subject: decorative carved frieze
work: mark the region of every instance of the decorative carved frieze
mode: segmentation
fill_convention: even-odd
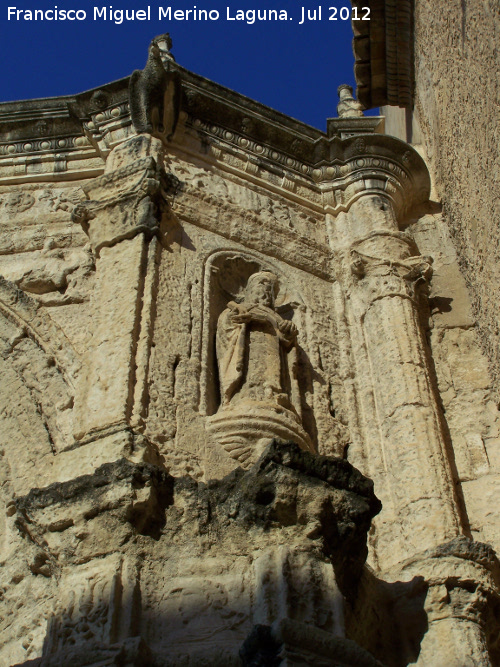
[[[231,91],[207,82],[169,60],[162,72],[182,80],[183,98],[178,131],[171,137],[169,149],[181,152],[194,149],[199,158],[273,190],[320,211],[336,213],[347,208],[360,192],[368,189],[386,193],[393,198],[398,215],[427,197],[429,186],[428,175],[418,154],[396,139],[378,133],[381,128],[381,119],[363,118],[329,119],[327,134],[288,119],[255,103],[250,104]],[[126,80],[66,100],[65,104],[71,113],[71,123],[80,127],[80,136],[60,131],[69,127],[68,117],[55,122],[47,139],[24,132],[19,140],[13,132],[0,148],[0,177],[22,179],[58,173],[73,179],[75,170],[81,170],[82,176],[96,175],[112,149],[133,136],[135,131],[132,123]],[[172,98],[163,108],[177,108]],[[37,123],[35,107],[31,127]],[[175,125],[172,118],[169,122],[172,130]],[[209,151],[200,149],[208,143]]]
[[[205,192],[204,188],[197,188],[193,185],[185,184],[172,206],[172,211],[180,221],[187,221],[257,251],[266,245],[270,255],[282,260],[327,280],[332,280],[333,276],[332,262],[333,256],[326,243],[318,243],[315,239],[306,236],[290,226],[277,225],[275,221],[268,220],[264,225],[264,213],[246,209],[216,193]],[[305,227],[314,225],[314,217],[303,212],[301,221]],[[200,216],[200,207],[204,209]]]
[[[204,135],[219,139],[221,147],[232,146],[240,151],[252,154],[257,160],[256,165],[263,170],[270,167],[275,172],[278,164],[282,169],[281,174],[293,179],[294,172],[302,178],[310,179],[319,184],[334,181],[336,186],[345,189],[353,175],[369,170],[366,177],[376,178],[377,171],[384,182],[389,175],[401,182],[411,182],[418,174],[412,174],[408,167],[416,167],[419,171],[421,158],[404,144],[401,161],[394,150],[389,153],[383,144],[392,143],[393,139],[385,136],[374,134],[373,118],[355,119],[330,119],[329,134],[335,140],[324,146],[322,163],[316,165],[312,162],[303,161],[273,147],[256,141],[238,132],[217,124],[207,122],[195,116],[188,118],[188,124]],[[337,125],[341,127],[343,138],[350,140],[341,144],[336,137]],[[219,157],[223,156],[224,150]]]
[[[0,143],[0,156],[11,157],[19,155],[24,155],[52,153],[60,153],[75,150],[80,150],[91,145],[86,136],[78,135],[80,136],[65,136],[53,138],[38,139],[5,143]]]

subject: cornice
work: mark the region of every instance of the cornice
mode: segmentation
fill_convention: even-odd
[[[357,15],[361,16],[363,7],[370,7],[370,20],[353,20],[353,49],[355,57],[354,69],[357,86],[357,97],[365,109],[386,105],[405,107],[411,107],[413,102],[413,92],[414,80],[412,47],[413,43],[413,19],[412,0],[351,0],[352,6],[358,9]]]
[[[224,126],[206,123],[198,118],[188,118],[186,124],[202,136],[203,142],[210,148],[197,158],[224,171],[254,182],[319,212],[328,212],[336,215],[339,211],[347,209],[359,193],[372,189],[382,191],[393,199],[398,215],[405,215],[413,206],[429,199],[429,178],[425,164],[420,156],[407,144],[395,138],[375,133],[366,133],[365,119],[352,119],[349,133],[343,119],[330,119],[329,123],[333,136],[323,135],[320,139],[322,146],[318,149],[318,142],[310,146],[310,155],[317,157],[315,161],[300,160],[289,151],[285,153],[264,142],[257,142],[246,135],[229,130]],[[182,144],[176,145],[174,139],[174,146],[182,151]],[[341,131],[346,138],[340,139]]]
[[[173,64],[182,81],[181,121],[170,148],[194,152],[200,160],[215,163],[223,169],[236,171],[239,176],[279,191],[288,196],[310,202],[312,208],[334,213],[347,207],[358,189],[374,188],[394,197],[398,212],[428,199],[429,179],[424,162],[410,146],[394,138],[378,133],[384,124],[377,118],[330,119],[325,133]],[[134,134],[128,102],[128,78],[74,96],[0,104],[0,184],[21,183],[27,181],[60,181],[99,176],[103,172],[106,158],[112,148]]]

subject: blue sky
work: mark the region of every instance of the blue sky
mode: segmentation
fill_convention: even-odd
[[[176,4],[163,0],[148,2],[123,0],[106,4],[84,0],[8,0],[0,11],[0,54],[2,65],[0,77],[0,101],[74,94],[125,76],[145,65],[149,40],[159,33],[170,32],[174,43],[173,51],[178,64],[322,130],[326,128],[326,118],[336,116],[337,88],[340,83],[354,84],[351,21],[342,19],[350,10],[350,0],[334,0],[322,5],[300,0],[259,0],[243,2],[200,0],[191,4],[181,0]],[[8,6],[21,10],[81,10],[87,14],[84,21],[8,20]],[[215,21],[185,20],[159,20],[159,7],[170,7],[174,10],[203,9],[219,11],[220,19]],[[285,21],[248,21],[227,20],[227,6],[231,17],[236,17],[238,10],[285,10],[289,19]],[[110,10],[145,10],[150,6],[151,20],[122,21],[121,25],[110,19]],[[107,20],[94,19],[94,7],[107,9]],[[301,22],[303,7],[316,15],[317,20]],[[338,20],[329,20],[335,13]],[[319,21],[319,6],[323,10]]]

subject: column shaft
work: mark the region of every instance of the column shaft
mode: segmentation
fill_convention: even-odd
[[[356,465],[365,457],[366,472],[374,479],[376,490],[385,508],[378,520],[374,543],[377,558],[389,567],[424,549],[435,546],[460,534],[460,523],[441,416],[434,389],[426,344],[420,321],[418,300],[420,287],[430,277],[432,259],[419,256],[411,240],[398,230],[390,200],[382,195],[366,194],[353,203],[348,211],[339,214],[335,221],[332,240],[341,262],[340,280],[343,288],[356,372],[355,384],[361,415],[361,435],[366,457],[356,456]]]

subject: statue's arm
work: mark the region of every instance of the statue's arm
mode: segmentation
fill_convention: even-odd
[[[278,337],[285,345],[290,346],[295,342],[298,332],[296,325],[292,322],[281,317],[277,312],[270,308],[255,306],[247,308],[242,304],[237,304],[230,302],[231,313],[230,316],[231,321],[237,325],[252,322],[267,322],[271,324],[275,330]]]

